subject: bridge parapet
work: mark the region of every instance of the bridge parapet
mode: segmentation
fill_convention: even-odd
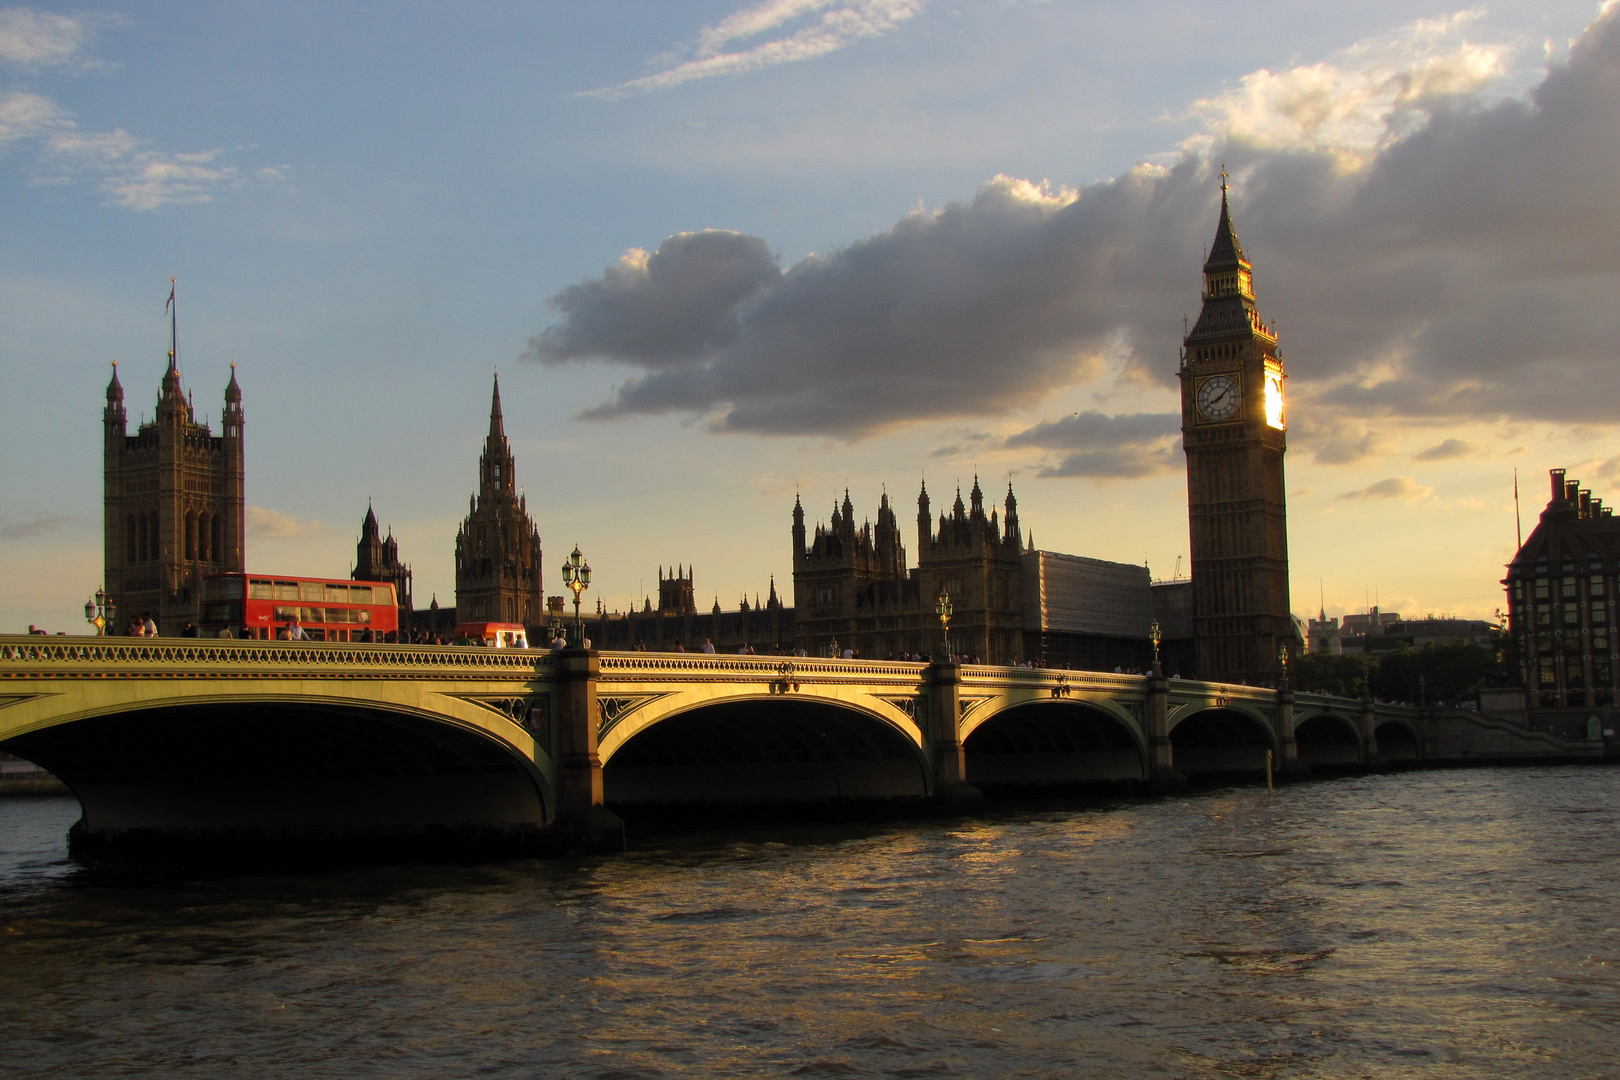
[[[234,674],[261,678],[270,673],[303,678],[311,677],[409,673],[438,677],[457,677],[551,679],[555,671],[555,654],[531,650],[499,650],[460,646],[373,645],[308,642],[272,642],[220,640],[11,636],[0,636],[0,679],[102,678],[183,676],[228,677]]]

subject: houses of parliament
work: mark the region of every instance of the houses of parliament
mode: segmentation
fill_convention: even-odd
[[[1282,648],[1299,648],[1289,605],[1283,460],[1286,444],[1283,365],[1274,332],[1257,312],[1252,271],[1232,223],[1223,176],[1220,216],[1203,272],[1202,308],[1179,356],[1183,445],[1187,461],[1191,578],[1154,583],[1146,567],[1039,550],[1027,542],[1011,482],[999,506],[989,504],[977,478],[936,515],[926,484],[918,490],[912,566],[896,507],[883,492],[873,518],[860,521],[850,494],[812,526],[798,498],[790,510],[791,604],[771,579],[765,597],[699,611],[691,567],[658,568],[657,606],[646,596],[639,611],[593,613],[584,631],[596,648],[778,652],[873,658],[939,656],[944,646],[940,610],[949,603],[951,653],[978,661],[1108,670],[1160,670],[1211,679],[1266,684],[1278,681]],[[171,347],[153,419],[129,434],[123,387],[115,364],[104,411],[105,587],[122,618],[150,615],[163,635],[175,635],[197,618],[202,578],[246,570],[243,394],[232,365],[218,434],[197,419]],[[404,639],[450,640],[458,624],[491,621],[524,624],[532,641],[548,640],[566,623],[561,596],[546,597],[541,533],[516,482],[516,464],[505,429],[497,375],[474,494],[454,539],[455,606],[414,606],[411,569],[368,505],[350,577],[394,585]]]

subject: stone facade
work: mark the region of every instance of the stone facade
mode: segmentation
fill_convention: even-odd
[[[497,377],[494,385],[488,435],[480,463],[479,492],[470,498],[468,515],[457,534],[455,545],[457,617],[464,622],[494,621],[520,623],[537,633],[544,625],[541,539],[526,509],[526,498],[516,488],[513,455],[506,439]]]
[[[1290,606],[1284,468],[1286,425],[1283,390],[1285,374],[1275,331],[1262,322],[1255,300],[1251,270],[1232,224],[1223,173],[1221,209],[1215,239],[1203,269],[1204,286],[1200,316],[1184,340],[1180,364],[1183,442],[1187,464],[1196,674],[1201,679],[1274,686],[1281,678],[1280,647],[1299,654]]]
[[[104,586],[116,608],[113,633],[121,633],[131,620],[149,613],[163,636],[178,635],[187,623],[197,620],[200,580],[204,575],[244,571],[245,504],[242,395],[233,369],[225,391],[220,435],[196,420],[191,398],[183,389],[175,351],[171,348],[153,419],[128,435],[124,394],[115,363],[106,394],[104,417]]]

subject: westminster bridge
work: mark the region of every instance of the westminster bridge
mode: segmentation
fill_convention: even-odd
[[[1328,696],[1160,677],[995,666],[633,652],[531,651],[463,647],[200,640],[0,636],[0,749],[44,766],[69,785],[84,809],[74,839],[87,845],[141,838],[224,840],[495,839],[538,847],[612,848],[623,843],[613,806],[905,799],[947,805],[991,791],[1105,783],[1162,791],[1199,776],[1364,767],[1437,760],[1584,756],[1588,748],[1486,718]]]

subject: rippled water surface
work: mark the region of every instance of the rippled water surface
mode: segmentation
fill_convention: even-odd
[[[1620,1075],[1620,769],[1564,767],[1437,772],[1316,782],[1278,790],[1230,789],[1161,801],[994,814],[982,819],[661,838],[618,858],[219,877],[110,876],[66,863],[61,837],[78,812],[71,799],[0,799],[0,1074],[47,1077],[111,1076],[876,1077],[1603,1077]]]

